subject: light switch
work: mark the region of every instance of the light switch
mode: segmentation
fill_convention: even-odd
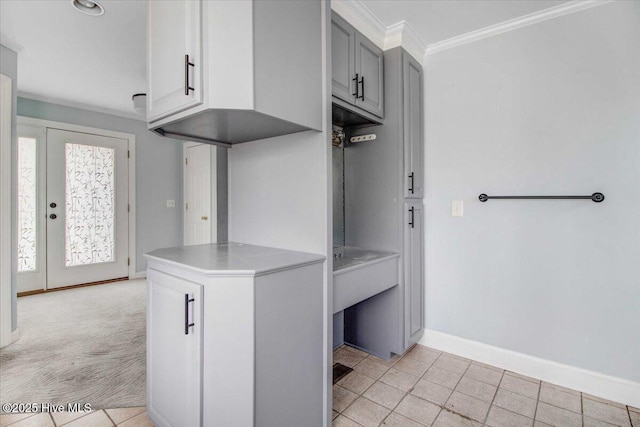
[[[452,201],[452,216],[457,217],[462,217],[464,216],[463,207],[463,201]]]
[[[167,200],[166,203],[167,208],[171,208],[175,207],[175,200]]]

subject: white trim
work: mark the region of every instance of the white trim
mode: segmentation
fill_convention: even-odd
[[[385,38],[384,51],[396,47],[401,46],[412,56],[418,60],[421,60],[424,55],[426,48],[425,44],[408,22],[404,20],[396,24],[387,27]]]
[[[425,52],[425,57],[434,53],[490,37],[506,32],[572,13],[611,2],[612,0],[574,0],[562,4],[493,25],[457,36],[428,45]]]
[[[129,208],[128,231],[128,247],[130,262],[128,269],[129,278],[136,275],[136,186],[135,175],[136,164],[135,135],[121,132],[72,124],[34,118],[23,116],[18,116],[18,123],[27,125],[58,129],[68,131],[86,133],[127,140],[129,153],[128,164],[128,198]]]
[[[82,103],[58,98],[34,94],[21,91],[18,91],[18,97],[43,102],[50,103],[83,110],[116,116],[133,120],[141,121],[146,124],[146,116],[133,112],[125,112]],[[133,102],[132,104],[131,103],[133,109]]]
[[[640,408],[640,383],[548,360],[470,340],[433,330],[425,329],[424,334],[418,343],[426,346],[515,372],[596,396]]]
[[[18,53],[24,49],[25,48],[7,36],[3,33],[0,33],[0,44],[1,44],[7,48],[17,53]]]
[[[12,209],[13,205],[12,200],[12,118],[13,114],[12,79],[4,74],[0,74],[0,119],[0,348],[13,342],[12,338],[12,289],[11,285],[12,279]]]
[[[381,49],[384,49],[387,28],[379,18],[375,15],[362,3],[358,0],[331,0],[331,9],[339,15]]]

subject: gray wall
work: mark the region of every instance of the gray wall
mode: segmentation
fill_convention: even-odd
[[[18,115],[134,134],[136,139],[136,271],[146,270],[146,262],[143,257],[144,253],[158,248],[183,245],[182,209],[183,197],[182,142],[159,136],[147,130],[145,122],[115,116],[22,98],[18,98]],[[173,199],[176,203],[176,208],[166,208],[166,199]]]
[[[0,74],[3,74],[12,79],[13,104],[12,109],[12,146],[11,148],[12,158],[15,158],[16,148],[16,122],[17,100],[17,53],[7,48],[3,45],[0,45]],[[16,279],[17,253],[17,244],[13,244],[11,256],[12,258],[11,287],[12,299],[12,332],[17,328],[17,283]],[[16,200],[15,181],[15,162],[12,162],[12,200]],[[16,242],[17,234],[16,217],[14,214],[11,221],[12,227],[12,242]]]
[[[426,65],[426,324],[428,328],[515,351],[640,382],[640,118],[640,2],[614,2],[427,56]],[[607,199],[599,205],[589,201],[478,201],[478,194],[500,195],[589,194],[602,191]],[[451,217],[451,200],[465,201],[464,218]]]

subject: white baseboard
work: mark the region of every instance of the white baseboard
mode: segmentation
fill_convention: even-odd
[[[640,383],[603,374],[597,372],[575,367],[478,342],[433,330],[425,329],[424,334],[420,340],[420,344],[521,374],[603,398],[635,407],[640,407]]]
[[[146,277],[146,270],[142,271],[139,271],[129,277],[130,280],[141,279],[147,278]]]

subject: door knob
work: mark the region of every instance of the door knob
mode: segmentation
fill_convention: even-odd
[[[49,217],[51,219],[56,219],[57,217],[57,215],[55,214],[50,214]]]
[[[57,206],[58,205],[54,202],[52,202],[51,204],[50,202],[50,207],[52,208],[56,208]]]
[[[201,220],[206,220],[204,221],[208,220],[208,216],[203,216],[202,215]]]

